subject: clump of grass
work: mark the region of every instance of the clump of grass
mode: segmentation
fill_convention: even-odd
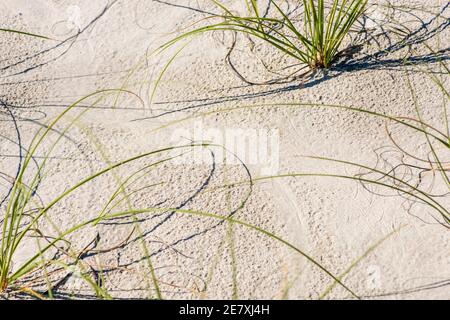
[[[5,210],[2,214],[0,248],[0,294],[7,292],[25,292],[37,297],[42,295],[21,284],[21,280],[34,272],[40,271],[46,275],[46,270],[50,265],[69,266],[69,264],[45,256],[53,249],[59,250],[57,244],[68,243],[68,236],[89,225],[94,225],[103,219],[102,215],[73,226],[65,230],[61,230],[53,224],[48,215],[59,203],[88,183],[119,168],[143,158],[173,150],[175,148],[169,148],[147,152],[119,162],[110,164],[105,168],[83,179],[77,183],[67,188],[57,196],[47,203],[40,203],[37,198],[36,192],[42,180],[46,175],[45,169],[52,152],[70,129],[75,126],[81,117],[87,112],[89,108],[79,114],[59,131],[55,128],[71,110],[81,103],[97,95],[102,96],[93,103],[98,103],[103,98],[103,94],[118,90],[103,90],[82,98],[70,106],[46,126],[40,129],[32,140],[11,189]],[[19,266],[13,266],[20,245],[30,238],[42,238],[47,242],[43,247],[39,243],[36,251]],[[57,236],[45,236],[40,227],[40,223],[48,222],[57,233]],[[105,291],[86,275],[82,273],[83,280],[94,288],[97,293]],[[52,132],[59,132],[59,136],[46,150],[44,144]],[[32,168],[32,163],[35,159],[37,152],[43,152],[42,160],[36,164],[37,168]],[[73,254],[76,265],[79,261],[78,254]],[[161,160],[148,166],[154,166],[164,161]],[[49,296],[51,296],[51,288],[49,288]]]
[[[31,164],[38,150],[55,127],[70,110],[90,96],[88,96],[70,106],[47,126],[37,132],[31,142],[19,171],[13,183],[5,210],[2,214],[2,222],[0,246],[0,294],[10,289],[26,275],[49,264],[44,258],[44,254],[60,242],[64,242],[67,235],[78,230],[82,226],[74,227],[67,231],[60,232],[59,236],[54,238],[43,248],[39,248],[33,256],[16,269],[12,266],[19,246],[29,237],[42,235],[38,227],[40,222],[47,219],[47,214],[57,203],[95,177],[91,177],[67,190],[46,205],[36,203],[36,193],[38,186],[45,175],[44,170],[51,153],[63,136],[73,125],[81,115],[65,127],[58,138],[44,154],[42,162],[38,163],[36,169],[32,169]]]
[[[288,17],[284,16],[293,33],[298,35],[298,39],[303,45],[306,50],[302,51],[304,59],[303,62],[307,63],[312,69],[317,68],[329,68],[338,54],[342,42],[356,21],[364,13],[368,0],[334,0],[328,15],[325,15],[325,5],[323,0],[318,0],[316,4],[313,0],[308,1],[304,0],[306,37],[302,37],[301,33],[298,31]]]
[[[262,40],[285,54],[294,58],[300,62],[307,65],[311,69],[330,68],[338,55],[342,43],[352,27],[365,10],[368,0],[335,0],[328,6],[324,0],[303,0],[303,6],[304,10],[302,23],[299,23],[281,8],[277,1],[269,0],[270,4],[275,8],[276,15],[272,17],[267,17],[260,14],[256,0],[244,0],[248,11],[248,16],[237,15],[230,9],[219,1],[211,0],[223,13],[207,18],[209,20],[223,20],[217,23],[214,22],[187,32],[179,36],[159,48],[164,50],[186,37],[214,31],[230,31],[244,34]]]
[[[211,0],[223,14],[216,14],[201,20],[197,23],[208,22],[206,26],[195,28],[178,36],[159,47],[153,53],[160,53],[172,47],[182,40],[210,32],[221,31],[242,34],[248,37],[261,40],[279,51],[284,55],[295,59],[302,67],[298,70],[294,74],[305,68],[309,70],[299,76],[305,76],[317,70],[324,69],[329,69],[339,56],[344,54],[344,50],[340,50],[343,41],[366,8],[368,0],[333,0],[332,5],[327,5],[324,0],[303,0],[304,13],[300,23],[281,8],[277,1],[267,0],[274,7],[277,14],[272,17],[261,16],[256,0],[244,0],[248,12],[248,16],[241,16],[236,14],[229,8],[217,0]],[[153,85],[149,100],[151,105],[158,86],[163,76],[178,54],[187,46],[189,42],[181,47],[169,60],[163,67]],[[257,84],[244,79],[235,68],[231,66],[240,78],[250,84]],[[230,51],[226,56],[229,60]],[[279,80],[264,83],[269,84]]]

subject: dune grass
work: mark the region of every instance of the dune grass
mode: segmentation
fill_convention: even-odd
[[[241,16],[233,13],[232,10],[219,1],[211,0],[223,13],[207,18],[207,20],[223,20],[217,23],[214,22],[187,32],[166,43],[161,49],[167,48],[184,38],[207,32],[218,31],[230,31],[244,34],[261,40],[279,50],[284,54],[290,56],[307,65],[312,69],[330,67],[338,54],[342,43],[352,27],[365,10],[368,0],[335,0],[329,5],[323,0],[302,0],[304,11],[301,26],[281,8],[280,4],[273,0],[268,1],[275,9],[276,15],[269,17],[260,15],[257,0],[243,0],[248,10],[248,16]]]
[[[92,105],[99,103],[105,94],[117,92],[117,90],[102,90],[81,98],[65,110],[51,122],[39,130],[32,140],[23,159],[23,163],[12,186],[5,210],[2,214],[0,257],[0,294],[19,292],[41,299],[54,297],[52,285],[47,270],[50,266],[66,269],[77,267],[79,271],[79,277],[90,286],[100,300],[112,298],[101,281],[92,278],[90,269],[84,266],[76,249],[64,250],[63,258],[57,258],[51,251],[61,251],[60,244],[71,244],[69,237],[86,227],[91,226],[95,227],[98,223],[107,220],[156,213],[172,212],[180,214],[197,216],[226,222],[228,227],[228,237],[232,237],[232,225],[238,225],[253,230],[290,248],[307,259],[349,292],[352,296],[357,297],[356,293],[346,286],[330,271],[324,267],[311,256],[282,238],[271,232],[243,221],[232,218],[227,214],[223,215],[195,210],[184,210],[176,208],[135,208],[127,203],[131,191],[125,191],[127,186],[146,173],[152,168],[175,157],[170,152],[177,149],[189,149],[199,147],[214,147],[213,145],[202,143],[168,147],[143,153],[121,161],[112,163],[108,160],[105,168],[92,174],[75,184],[66,187],[64,191],[46,203],[42,203],[36,199],[36,193],[39,185],[47,173],[45,169],[54,150],[71,128],[78,125],[79,120],[91,108],[86,108],[60,130],[61,123],[72,109],[92,98],[96,98]],[[131,172],[128,177],[116,181],[118,187],[94,218],[86,218],[84,222],[62,229],[51,222],[49,215],[61,202],[82,187],[103,176],[112,173],[117,169],[151,156],[162,155],[166,153],[167,157],[155,161]],[[39,244],[34,253],[18,266],[14,264],[20,246],[30,240],[36,238],[44,240],[44,245]],[[143,254],[149,266],[148,276],[151,281],[151,289],[157,294],[148,298],[163,299],[155,269],[150,259],[150,253],[144,244]],[[40,272],[48,287],[48,292],[37,291],[27,285],[25,279],[34,272]],[[48,223],[55,230],[56,235],[45,235],[39,225]],[[42,159],[35,169],[31,164],[37,154]],[[48,144],[50,133],[58,133],[56,140]],[[118,211],[121,203],[127,204],[128,210]],[[234,272],[235,297],[237,297],[237,288],[236,275]],[[138,220],[134,220],[135,224],[139,224]],[[142,240],[142,232],[138,235]]]
[[[185,38],[208,32],[220,31],[240,33],[261,40],[274,48],[308,66],[312,69],[325,68],[330,68],[332,64],[340,53],[340,49],[343,41],[360,16],[364,13],[368,0],[334,0],[329,4],[323,0],[303,0],[303,10],[302,23],[297,23],[297,17],[293,18],[283,10],[279,1],[269,0],[270,5],[274,7],[274,16],[261,16],[257,0],[244,0],[247,10],[247,15],[240,15],[233,13],[232,9],[217,0],[210,0],[223,12],[204,19],[198,23],[206,22],[206,26],[195,28],[180,35],[161,46],[158,50],[163,51]]]
[[[332,285],[325,290],[321,298],[327,295],[337,283],[357,298],[356,294],[340,281],[361,260],[358,259],[338,277],[320,264],[310,255],[271,232],[229,216],[194,210],[185,210],[174,208],[134,208],[128,202],[128,194],[124,189],[140,174],[145,175],[146,171],[162,162],[172,160],[170,156],[133,172],[124,180],[117,178],[118,187],[95,218],[87,220],[64,231],[58,231],[58,235],[21,265],[15,269],[13,262],[19,246],[30,236],[39,232],[37,224],[47,217],[47,213],[64,199],[84,185],[127,164],[152,155],[164,153],[179,148],[190,148],[210,146],[202,143],[166,148],[144,153],[113,164],[105,157],[107,167],[72,186],[44,206],[34,203],[34,196],[50,154],[63,135],[56,141],[46,153],[36,172],[28,179],[31,160],[52,130],[70,110],[87,99],[109,91],[105,90],[85,97],[76,102],[36,135],[32,141],[18,175],[14,182],[3,218],[0,257],[0,294],[20,285],[20,280],[31,272],[41,268],[45,274],[47,264],[53,264],[66,268],[70,266],[62,261],[47,260],[46,255],[57,243],[67,241],[66,237],[87,226],[94,226],[104,220],[130,216],[134,218],[140,215],[172,211],[180,215],[189,215],[220,220],[226,222],[232,260],[233,298],[238,298],[238,289],[236,265],[233,238],[233,227],[242,226],[262,234],[285,245],[304,257],[333,279]],[[330,67],[339,51],[342,40],[363,10],[368,1],[334,1],[329,14],[325,15],[326,9],[323,1],[303,1],[305,10],[305,20],[304,33],[295,27],[293,21],[273,2],[281,18],[267,18],[260,15],[255,0],[246,1],[251,17],[236,16],[217,1],[213,1],[226,12],[220,18],[226,21],[193,32],[188,35],[193,35],[208,31],[223,30],[242,32],[259,38],[301,61],[313,69]],[[433,160],[428,162],[430,166],[427,170],[440,173],[449,186],[447,161],[441,160],[436,150],[435,143],[450,151],[450,141],[447,116],[445,115],[446,133],[435,129],[422,119],[419,104],[413,87],[408,79],[409,85],[417,113],[417,118],[413,119],[386,115],[361,108],[333,105],[320,105],[312,103],[284,103],[265,105],[242,106],[213,111],[209,113],[200,113],[195,116],[200,117],[247,108],[278,107],[300,107],[331,108],[341,111],[362,113],[404,126],[417,132],[426,138]],[[311,157],[318,161],[326,161],[338,163],[375,173],[379,178],[366,178],[359,175],[354,176],[335,174],[311,173],[290,173],[252,179],[251,184],[272,179],[309,177],[343,179],[380,186],[410,197],[428,206],[439,213],[445,224],[450,224],[450,215],[448,209],[438,201],[434,195],[389,172],[354,162],[322,157]],[[163,299],[148,249],[143,245],[143,251],[149,266],[149,275],[158,299]],[[87,270],[82,275],[83,279],[93,288],[99,298],[112,298],[102,285],[91,279]],[[438,78],[430,73],[430,78],[449,96],[442,83]],[[41,294],[23,286],[19,289],[41,299]],[[123,211],[114,211],[122,203],[126,203],[128,208]],[[164,126],[159,129],[194,118],[191,116]],[[77,123],[78,116],[62,132],[66,132]],[[293,36],[282,35],[281,30],[292,32]],[[363,257],[382,242],[384,238],[366,252]],[[292,38],[296,39],[299,44],[293,45]],[[238,183],[231,183],[223,187],[227,188]],[[127,92],[124,90],[111,90],[111,92]],[[49,298],[53,294],[49,285]],[[15,32],[1,29],[0,31]],[[136,218],[135,223],[139,226]]]
[[[233,13],[232,9],[217,0],[210,0],[221,12],[194,23],[191,30],[187,31],[162,45],[151,54],[160,54],[185,39],[189,39],[207,33],[219,31],[228,32],[235,34],[242,34],[248,37],[259,40],[276,49],[283,55],[289,56],[304,66],[299,69],[307,68],[311,71],[330,68],[337,58],[345,50],[341,50],[342,43],[356,22],[365,11],[368,0],[333,0],[331,4],[323,0],[302,0],[304,11],[299,23],[297,17],[291,17],[289,13],[285,12],[281,5],[281,1],[269,0],[270,5],[274,8],[273,16],[268,17],[260,14],[257,0],[239,0],[244,2],[247,9],[247,15],[240,15]],[[180,53],[189,43],[182,45],[163,67],[152,86],[149,102],[151,105],[158,86],[169,67]],[[232,67],[242,80],[246,80]],[[205,25],[195,28],[200,23]]]
[[[85,112],[81,113],[62,130],[60,135],[52,145],[48,151],[44,151],[43,160],[38,164],[37,169],[31,168],[31,162],[41,146],[56,126],[70,110],[74,108],[80,103],[97,94],[98,93],[82,98],[70,106],[47,126],[39,130],[32,140],[16,178],[12,186],[5,211],[3,215],[0,254],[0,293],[4,292],[16,283],[25,275],[39,268],[47,265],[49,261],[43,259],[46,252],[55,247],[56,243],[65,241],[63,236],[56,237],[46,246],[37,250],[35,255],[30,258],[21,266],[14,270],[13,265],[14,258],[18,248],[28,237],[42,235],[38,226],[40,222],[46,220],[48,211],[64,198],[95,177],[88,178],[81,183],[67,190],[46,205],[38,203],[35,198],[38,186],[45,175],[44,170],[51,153],[66,133]],[[73,228],[70,233],[75,232],[79,228]],[[67,231],[62,234],[68,235]]]
[[[117,163],[112,164],[98,172],[65,189],[62,193],[46,204],[40,203],[36,200],[36,194],[39,184],[46,175],[45,168],[52,152],[65,135],[89,109],[85,109],[66,125],[57,138],[46,151],[43,145],[68,112],[83,102],[98,95],[110,93],[118,90],[103,90],[82,98],[70,106],[48,125],[40,129],[31,141],[28,151],[24,158],[23,163],[12,186],[6,207],[2,217],[0,256],[0,294],[10,290],[31,293],[32,289],[20,286],[20,280],[30,273],[39,269],[43,270],[50,265],[67,266],[63,261],[55,261],[46,257],[46,253],[56,248],[58,243],[68,243],[67,237],[90,223],[96,224],[103,219],[102,214],[87,223],[82,223],[62,231],[52,223],[48,216],[49,212],[63,200],[91,181],[113,171],[117,168],[140,159],[170,151],[177,148],[167,148],[144,153]],[[18,267],[14,267],[14,259],[20,245],[28,239],[37,237],[46,240],[47,244],[36,249],[35,253]],[[50,237],[45,236],[39,228],[39,223],[50,223],[58,235]],[[31,167],[31,162],[38,152],[43,152],[42,161],[38,164],[37,169]],[[84,274],[83,279],[93,287],[97,293],[104,291]],[[146,169],[164,162],[160,160],[146,166]],[[74,253],[71,257],[79,263],[79,257]],[[100,101],[102,97],[95,101],[93,105]],[[34,292],[34,296],[41,295]]]

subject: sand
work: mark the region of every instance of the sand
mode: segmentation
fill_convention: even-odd
[[[150,52],[215,8],[206,1],[153,1],[7,0],[0,2],[0,26],[46,34],[55,40],[44,41],[11,34],[0,34],[0,97],[4,105],[0,114],[1,200],[7,194],[21,157],[36,131],[81,97],[99,90],[123,88],[135,93],[111,94],[93,106],[96,96],[78,104],[64,120],[66,124],[83,111],[88,110],[66,134],[52,154],[37,193],[44,204],[80,180],[117,161],[160,148],[206,141],[227,147],[193,147],[151,155],[81,187],[49,212],[49,219],[63,230],[98,215],[120,181],[140,167],[165,159],[136,184],[129,200],[133,209],[154,207],[209,212],[243,221],[273,233],[290,242],[334,274],[361,297],[368,299],[449,299],[450,262],[448,229],[435,221],[436,215],[429,207],[415,203],[392,190],[368,186],[356,181],[314,176],[270,179],[235,185],[231,184],[257,178],[289,173],[329,173],[355,176],[361,169],[303,156],[318,156],[350,161],[385,169],[408,160],[388,136],[384,120],[370,115],[323,107],[275,106],[279,103],[308,103],[351,106],[394,116],[416,117],[415,104],[409,85],[413,87],[425,121],[444,131],[443,108],[449,106],[439,87],[421,70],[439,70],[439,65],[424,44],[448,49],[450,28],[442,22],[450,13],[445,1],[395,1],[395,5],[417,6],[412,12],[429,24],[425,30],[412,15],[377,7],[368,14],[379,20],[395,18],[416,31],[410,40],[418,66],[408,68],[400,63],[408,48],[397,46],[394,34],[365,45],[353,58],[353,63],[308,80],[296,79],[283,84],[249,85],[240,79],[224,60],[230,35],[209,34],[196,38],[178,55],[163,77],[151,103],[151,83],[177,49],[153,57]],[[91,244],[81,260],[103,275],[105,287],[114,298],[145,298],[156,297],[142,243],[147,246],[162,295],[166,299],[318,299],[334,280],[299,253],[264,234],[235,223],[168,210],[140,215],[139,231],[131,218],[109,221],[82,229],[68,237],[73,252],[78,253]],[[248,39],[240,37],[230,59],[248,80],[260,83],[275,78],[263,66],[259,59],[276,69],[292,63],[272,49],[259,44],[252,53]],[[387,127],[402,149],[421,157],[428,154],[424,135],[391,123]],[[66,268],[50,276],[54,284],[68,275],[57,291],[60,296],[92,297],[92,292],[74,270]],[[424,178],[423,186],[444,194],[438,201],[449,208],[448,188],[438,173],[434,181]],[[17,266],[36,251],[35,239],[28,239],[20,249],[14,262]],[[350,293],[337,285],[326,295],[326,299],[353,299]],[[54,131],[37,153],[38,161],[58,135]],[[435,13],[443,10],[441,20],[419,10],[424,6]],[[366,57],[388,48],[375,63]],[[48,221],[41,226],[50,234],[56,234]],[[447,90],[449,85],[448,75],[438,74]],[[33,283],[37,289],[44,287],[42,278]],[[448,150],[441,150],[444,161],[448,161]],[[383,31],[374,24],[372,34]],[[95,249],[91,243],[98,235],[99,240]],[[125,202],[116,209],[127,210]],[[258,104],[264,107],[238,108]],[[179,158],[166,160],[182,152]]]

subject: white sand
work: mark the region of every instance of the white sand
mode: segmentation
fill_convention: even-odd
[[[303,155],[325,156],[375,167],[379,153],[395,167],[402,155],[388,137],[384,121],[368,115],[323,108],[273,107],[278,102],[317,103],[353,106],[395,116],[416,117],[405,66],[367,65],[337,75],[335,71],[324,81],[306,87],[298,80],[285,84],[262,86],[246,86],[223,60],[228,50],[220,43],[221,34],[208,34],[196,39],[179,55],[162,80],[151,107],[148,103],[149,85],[171,54],[152,57],[130,77],[126,88],[142,97],[145,106],[134,96],[124,94],[114,106],[114,96],[102,101],[81,118],[81,125],[68,132],[47,164],[49,172],[37,192],[45,203],[74,183],[106,166],[105,157],[114,162],[138,154],[181,143],[175,139],[182,128],[182,145],[198,139],[194,131],[200,125],[212,135],[216,144],[223,144],[227,133],[257,132],[262,137],[273,135],[279,161],[272,174],[311,172],[354,175],[359,172],[357,168],[304,158]],[[189,209],[225,215],[232,212],[235,218],[271,231],[294,244],[336,275],[340,275],[373,245],[394,231],[382,244],[365,256],[343,279],[344,283],[361,297],[397,299],[449,299],[450,262],[448,229],[436,223],[430,208],[416,204],[407,212],[410,202],[390,190],[375,188],[370,192],[354,181],[315,177],[285,178],[226,188],[219,187],[250,178],[243,164],[212,164],[211,151],[220,160],[220,148],[202,148],[206,161],[192,165],[187,154],[181,162],[170,161],[155,167],[137,187],[156,184],[133,195],[130,201],[135,208],[156,207]],[[1,26],[41,33],[67,42],[49,51],[42,51],[57,45],[59,41],[42,41],[9,34],[0,34],[2,53],[0,60],[0,98],[7,103],[18,121],[21,143],[26,147],[37,129],[79,98],[100,89],[122,87],[130,70],[142,62],[144,55],[173,37],[174,32],[203,17],[202,13],[184,7],[192,7],[207,11],[214,9],[207,1],[179,0],[164,1],[118,0],[101,15],[109,1],[60,0],[44,1],[5,0],[0,3]],[[334,281],[296,252],[258,232],[235,224],[221,223],[214,219],[167,213],[141,215],[140,227],[152,256],[155,272],[164,298],[215,298],[316,299]],[[85,262],[108,271],[105,275],[106,286],[113,297],[148,297],[149,272],[136,230],[129,241],[121,247],[86,258]],[[97,215],[118,184],[110,174],[83,187],[52,210],[49,216],[62,230]],[[442,106],[449,103],[427,74],[412,71],[409,76],[425,121],[444,131]],[[108,249],[122,243],[134,228],[133,223],[117,222],[86,228],[70,237],[74,251],[81,250],[99,234],[101,239],[97,249]],[[17,132],[6,109],[1,109],[0,171],[14,177],[18,162]],[[248,41],[240,39],[232,57],[240,71],[253,80],[263,81],[271,78],[248,48]],[[391,123],[390,129],[403,148],[421,157],[427,151],[424,136]],[[426,40],[432,47],[449,48],[449,27]],[[165,155],[149,157],[118,171],[116,175],[123,178],[144,164],[163,159]],[[269,49],[261,46],[260,57],[276,68],[282,59]],[[420,1],[404,0],[404,4],[428,5],[435,12],[444,7],[445,1],[432,0]],[[245,158],[253,179],[264,173],[267,163],[252,164],[250,158]],[[78,290],[79,282],[73,276],[60,292],[89,293]],[[258,103],[270,106],[213,113],[211,111]],[[326,298],[352,298],[343,288],[336,286]],[[420,27],[408,14],[393,15],[414,30]],[[17,257],[17,264],[35,249],[28,242]],[[437,174],[432,186],[436,192],[448,189]],[[198,117],[155,131],[161,125],[193,115]],[[385,61],[403,58],[404,49],[385,55]],[[373,43],[364,47],[358,57],[380,50]],[[415,56],[429,54],[423,43],[414,46]],[[9,185],[2,179],[0,195],[6,195]],[[437,63],[425,62],[418,67],[436,69]],[[431,15],[415,10],[427,22]],[[448,196],[438,200],[449,208]],[[85,109],[78,105],[70,118]],[[385,39],[380,39],[382,49],[390,46]],[[432,33],[426,30],[417,34],[418,38]],[[59,272],[51,280],[56,281],[65,275]],[[448,76],[440,76],[448,89]],[[72,40],[77,28],[84,31]],[[384,17],[381,9],[371,14]],[[431,22],[429,30],[443,21]],[[442,15],[448,18],[450,11],[448,7]],[[448,148],[442,156],[448,161]]]

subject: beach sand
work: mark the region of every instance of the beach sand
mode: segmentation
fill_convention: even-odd
[[[437,215],[430,207],[416,203],[395,191],[353,180],[314,176],[256,179],[260,177],[297,173],[328,173],[353,176],[366,171],[361,168],[307,157],[316,156],[349,161],[384,170],[396,167],[398,175],[408,174],[399,163],[416,163],[406,153],[425,158],[430,154],[423,134],[375,116],[324,106],[329,105],[350,106],[399,117],[417,117],[417,105],[425,122],[445,131],[443,108],[448,107],[448,99],[425,71],[442,70],[425,44],[440,49],[449,47],[450,29],[444,24],[450,13],[444,1],[395,1],[397,10],[371,6],[369,14],[380,21],[395,19],[412,29],[409,40],[418,65],[406,66],[400,62],[408,50],[390,30],[373,24],[371,34],[388,33],[362,46],[352,57],[354,63],[307,79],[297,79],[277,84],[249,85],[240,79],[225,60],[231,39],[229,34],[209,33],[195,38],[173,59],[152,98],[152,83],[180,45],[155,56],[154,50],[217,8],[207,1],[161,1],[7,0],[0,2],[0,26],[47,35],[53,40],[41,40],[13,34],[0,34],[2,53],[0,60],[0,138],[1,200],[6,196],[23,154],[37,131],[77,100],[99,90],[120,88],[134,93],[112,91],[78,102],[36,153],[38,162],[69,122],[85,111],[51,153],[35,201],[46,203],[80,180],[117,161],[162,148],[186,145],[179,149],[152,154],[93,181],[66,198],[47,214],[60,231],[97,216],[122,180],[139,168],[159,162],[131,190],[137,190],[115,209],[171,208],[139,215],[138,229],[132,218],[112,220],[84,228],[69,236],[71,251],[93,250],[82,258],[102,275],[109,294],[117,298],[148,298],[156,295],[143,245],[147,247],[163,299],[317,299],[326,291],[326,299],[352,299],[352,295],[338,284],[328,291],[333,279],[298,252],[263,233],[232,221],[188,214],[188,210],[212,213],[249,223],[284,238],[335,275],[358,296],[369,299],[449,299],[450,260],[448,228],[437,223]],[[293,62],[266,46],[239,36],[230,60],[248,81],[263,82],[279,77],[263,66],[280,69]],[[445,194],[438,201],[449,208],[448,188],[440,175],[429,171],[420,182],[423,189]],[[61,294],[89,297],[93,291],[75,274],[58,288]],[[36,251],[35,239],[28,239],[19,251],[14,265],[18,265]],[[49,276],[55,283],[70,271],[66,269]],[[448,90],[449,74],[436,74]],[[47,220],[41,227],[54,235],[55,231]],[[412,6],[411,13],[401,11],[402,5]],[[185,146],[207,141],[211,146]],[[448,150],[438,150],[448,162]],[[233,141],[246,150],[239,154]],[[287,75],[294,68],[279,71]],[[441,10],[441,19],[432,18]],[[95,249],[91,242],[99,236]],[[43,280],[35,285],[45,287]]]

